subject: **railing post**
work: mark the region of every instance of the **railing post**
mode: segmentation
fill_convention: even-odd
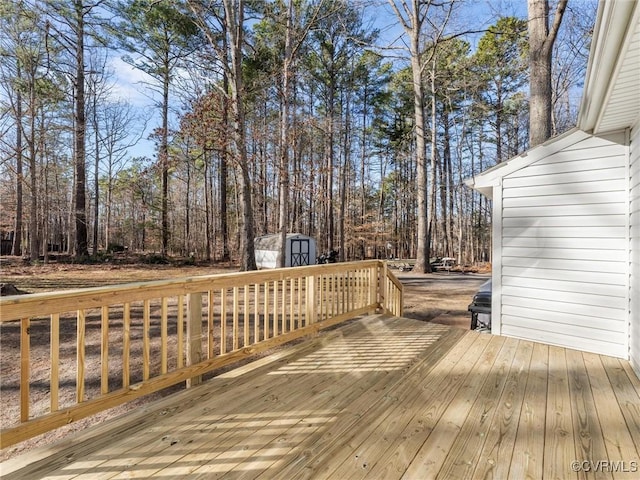
[[[187,297],[187,339],[186,362],[187,366],[198,364],[202,359],[202,293],[190,293]],[[203,376],[199,375],[191,378],[186,381],[187,388],[200,384]]]
[[[389,300],[387,297],[390,293],[390,292],[387,268],[387,262],[382,262],[382,268],[380,272],[380,288],[379,286],[381,296],[380,300],[381,308],[384,313],[388,313],[390,309]]]
[[[316,304],[317,300],[316,295],[316,288],[315,275],[308,275],[306,278],[306,313],[305,326],[310,325],[316,322]]]
[[[378,304],[379,286],[379,263],[377,262],[375,266],[369,270],[369,283],[370,283],[368,304],[374,303]],[[371,313],[375,313],[375,310]]]
[[[30,415],[29,411],[30,389],[30,319],[28,318],[21,319],[20,338],[20,396],[20,422],[28,422]]]

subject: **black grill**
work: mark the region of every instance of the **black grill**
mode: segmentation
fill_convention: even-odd
[[[491,281],[484,283],[474,296],[472,302],[468,307],[468,311],[471,312],[471,324],[470,328],[474,330],[478,328],[478,314],[489,314],[489,322],[487,323],[481,322],[485,328],[491,328],[490,320],[491,310]]]

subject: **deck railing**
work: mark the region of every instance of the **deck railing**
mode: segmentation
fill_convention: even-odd
[[[247,357],[363,314],[380,310],[396,315],[402,315],[402,285],[382,261],[367,261],[195,277],[0,298],[0,323],[3,346],[1,350],[3,407],[13,406],[14,415],[0,431],[0,449],[150,393],[184,382],[189,386],[200,383],[205,374]],[[9,337],[19,338],[19,350],[11,350]]]

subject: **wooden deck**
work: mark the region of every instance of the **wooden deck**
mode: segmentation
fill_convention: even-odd
[[[442,479],[640,478],[640,383],[627,362],[607,357],[401,318],[368,316],[184,391],[125,418],[106,423],[58,446],[42,449],[3,464],[2,478],[98,479],[117,478],[223,478]]]

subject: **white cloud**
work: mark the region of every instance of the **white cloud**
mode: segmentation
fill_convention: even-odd
[[[135,107],[140,108],[149,107],[153,105],[154,91],[148,84],[152,81],[151,77],[139,69],[135,68],[118,57],[113,57],[110,62],[110,66],[114,73],[115,77],[115,82],[112,91],[112,96],[127,101]]]

